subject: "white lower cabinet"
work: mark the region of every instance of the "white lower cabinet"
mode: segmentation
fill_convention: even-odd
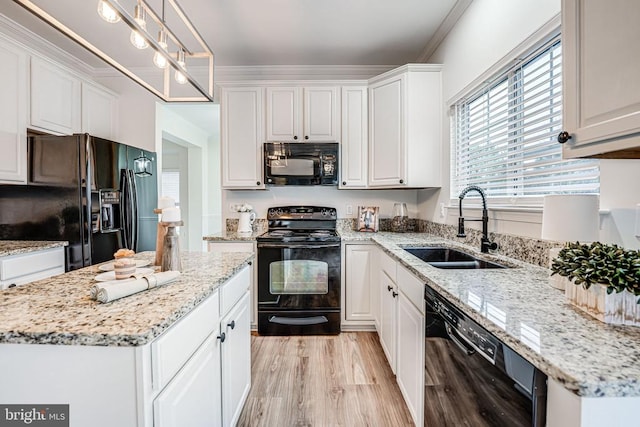
[[[352,326],[357,327],[372,326],[377,316],[378,298],[379,293],[376,278],[376,261],[377,247],[372,244],[345,244],[344,278],[344,286],[342,292],[344,296],[344,311],[343,326]]]
[[[424,411],[424,358],[425,330],[424,303],[424,283],[413,275],[406,269],[385,253],[380,252],[379,267],[380,300],[379,325],[378,331],[381,345],[393,372],[396,376],[396,380],[415,424],[419,426],[423,425]]]
[[[3,257],[0,257],[0,290],[26,284],[38,280],[44,279],[65,272],[65,256],[63,247],[59,247]]]
[[[154,427],[177,426],[186,426],[219,425],[221,395],[220,342],[215,335],[211,335],[172,381],[154,401]]]
[[[397,299],[398,293],[396,285],[384,271],[380,273],[380,323],[379,336],[381,345],[394,374],[396,373],[397,319]]]
[[[244,404],[248,395],[251,384],[251,357],[249,292],[247,290],[244,295],[222,320],[220,325],[221,337],[224,333],[224,340],[221,345],[222,387],[222,410],[223,426],[234,426],[238,420]]]
[[[401,291],[398,296],[397,317],[397,350],[396,379],[409,410],[416,425],[423,425],[424,397],[424,368],[425,320],[422,307],[416,307],[410,299]]]

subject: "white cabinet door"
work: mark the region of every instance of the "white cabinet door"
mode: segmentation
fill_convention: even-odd
[[[563,74],[563,128],[573,137],[563,145],[563,157],[567,158],[596,155],[621,150],[635,149],[635,158],[640,157],[640,82],[638,47],[640,43],[640,27],[637,22],[640,15],[640,2],[623,0],[600,1],[574,0],[562,0]]]
[[[303,110],[304,135],[303,137],[305,141],[338,141],[338,132],[339,130],[337,109],[338,101],[338,87],[305,87],[303,90],[304,105]]]
[[[375,319],[377,313],[376,304],[378,300],[377,296],[379,290],[375,280],[377,266],[376,261],[377,247],[373,245],[369,245],[347,244],[345,250],[345,321],[361,321],[362,324],[372,324]]]
[[[200,348],[154,401],[153,405],[154,417],[154,427],[174,427],[191,426],[196,427],[206,425],[216,426],[221,424],[221,408],[220,343],[215,333],[208,337]]]
[[[300,123],[301,118],[300,91],[301,89],[297,87],[267,87],[266,91],[267,103],[267,141],[291,141],[293,140],[302,141]]]
[[[45,60],[35,57],[31,58],[30,124],[38,128],[66,135],[81,132],[81,84],[80,80],[66,71]]]
[[[263,89],[259,87],[226,87],[221,89],[221,134],[222,168],[222,188],[237,189],[264,189],[262,144],[264,140],[264,126]]]
[[[103,138],[112,140],[116,139],[117,98],[112,94],[97,86],[83,82],[82,85],[82,132]]]
[[[406,83],[403,74],[370,86],[370,111],[369,170],[370,175],[369,186],[404,186],[406,181],[405,172],[404,109],[404,87]]]
[[[57,275],[65,272],[65,253],[63,247],[35,251],[27,253],[0,257],[0,290],[7,288],[24,285],[34,281],[43,279]]]
[[[251,351],[249,291],[244,296],[222,319],[220,329],[225,337],[221,347],[222,361],[222,404],[223,426],[228,427],[236,424],[248,395],[251,384]]]
[[[0,183],[19,184],[27,184],[27,142],[26,138],[27,118],[27,78],[28,60],[27,55],[23,51],[1,42],[0,47],[0,87],[2,95],[0,99],[0,149],[2,153],[0,157]]]
[[[394,374],[396,373],[396,341],[397,335],[396,331],[397,325],[397,302],[398,290],[396,285],[384,271],[379,273],[380,278],[379,282],[380,286],[380,325],[379,334],[381,345],[391,368]]]
[[[369,176],[368,183],[370,187],[403,188],[441,187],[440,156],[442,143],[441,132],[442,123],[441,66],[430,64],[408,64],[369,80]]]
[[[266,119],[267,123],[267,141],[292,141],[296,142],[317,141],[337,141],[340,127],[338,122],[339,118],[338,111],[338,88],[334,86],[321,86],[307,87],[287,86],[277,87],[266,87],[267,109]]]
[[[423,426],[424,396],[424,369],[425,320],[422,311],[413,305],[411,300],[401,291],[398,297],[397,330],[397,361],[396,378],[400,389],[416,426]]]
[[[368,132],[368,100],[367,93],[368,89],[365,85],[358,87],[342,87],[341,98],[341,104],[342,130],[340,143],[341,147],[340,172],[340,188],[365,188],[367,184]]]

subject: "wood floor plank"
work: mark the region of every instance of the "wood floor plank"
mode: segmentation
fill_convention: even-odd
[[[252,388],[238,423],[241,426],[412,426],[411,418],[379,343],[377,334],[369,332],[351,332],[333,336],[305,336],[271,337],[252,336]]]

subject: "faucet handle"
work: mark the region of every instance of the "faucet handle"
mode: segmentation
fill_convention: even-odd
[[[491,242],[488,238],[484,237],[481,240],[481,252],[484,253],[488,253],[489,250],[496,250],[498,246],[496,242]]]

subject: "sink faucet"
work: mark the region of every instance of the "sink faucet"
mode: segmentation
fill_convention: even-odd
[[[462,202],[467,193],[471,191],[475,191],[479,193],[482,199],[483,207],[481,220],[477,219],[469,219],[466,221],[482,221],[482,225],[481,252],[484,253],[488,253],[489,249],[493,250],[497,249],[497,245],[495,242],[491,242],[488,237],[488,215],[485,192],[480,187],[471,185],[465,188],[459,195],[459,211],[458,232],[457,237],[466,237],[464,226],[465,219],[462,214]]]

